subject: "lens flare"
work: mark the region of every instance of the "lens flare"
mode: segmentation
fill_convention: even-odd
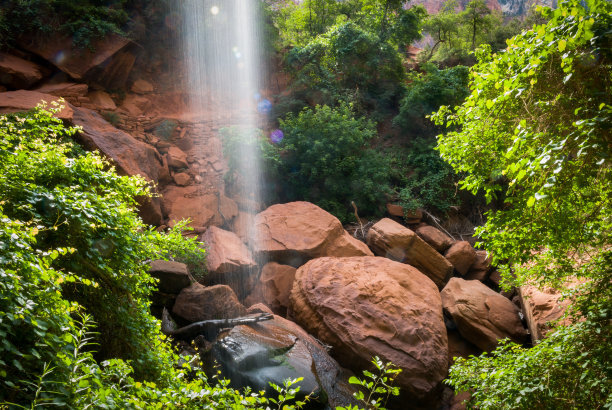
[[[272,143],[276,144],[280,143],[283,139],[284,138],[284,134],[282,130],[278,129],[276,129],[272,131],[270,135],[270,139]]]
[[[257,105],[257,109],[259,113],[263,114],[267,114],[271,112],[272,107],[272,103],[267,99],[262,99]]]
[[[219,12],[220,11],[218,6],[215,6],[211,7],[210,11],[212,15],[217,15]]]

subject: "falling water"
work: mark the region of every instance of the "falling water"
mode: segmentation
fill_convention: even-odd
[[[182,22],[182,48],[186,66],[187,92],[190,97],[190,111],[203,118],[215,120],[218,127],[237,126],[245,130],[254,129],[261,117],[261,106],[263,99],[259,94],[260,72],[261,67],[258,30],[259,22],[256,0],[177,0],[181,6]],[[241,144],[239,148],[239,164],[238,173],[242,175],[237,194],[242,199],[241,204],[258,204],[260,200],[260,175],[259,162],[255,150],[256,144]]]

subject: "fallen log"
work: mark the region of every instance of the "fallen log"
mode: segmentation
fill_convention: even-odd
[[[215,338],[219,330],[236,326],[252,324],[273,319],[273,315],[268,313],[257,313],[235,318],[227,319],[215,319],[196,322],[180,328],[179,329],[165,307],[162,313],[162,324],[161,329],[164,334],[182,339],[192,339],[199,335],[204,335],[207,339],[212,340]]]

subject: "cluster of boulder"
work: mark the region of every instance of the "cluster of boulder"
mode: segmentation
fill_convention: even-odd
[[[255,312],[274,313],[273,320],[252,325],[239,325],[217,335],[208,349],[220,363],[228,376],[244,385],[265,389],[268,381],[278,382],[287,377],[304,377],[302,392],[315,392],[316,397],[332,406],[350,402],[351,387],[346,384],[347,374],[367,369],[373,356],[392,362],[403,370],[396,381],[415,409],[440,405],[440,398],[449,394],[441,384],[454,358],[493,350],[501,339],[508,338],[519,343],[528,343],[529,332],[524,324],[519,301],[497,291],[494,269],[484,252],[475,250],[467,241],[456,241],[438,229],[421,223],[413,230],[389,218],[381,219],[368,230],[365,243],[348,234],[338,219],[315,205],[303,201],[273,205],[253,217],[254,228],[246,238],[218,227],[210,227],[202,236],[208,251],[208,277],[183,288],[168,306],[176,320],[186,323],[215,318],[232,318]],[[541,326],[552,317],[530,298],[522,301],[530,307],[527,326]],[[152,268],[152,273],[160,278],[162,291],[163,277]],[[322,377],[331,382],[324,385]]]
[[[525,344],[530,333],[534,342],[545,335],[547,322],[563,314],[558,294],[526,286],[511,293],[498,293],[500,276],[484,251],[475,250],[468,241],[457,241],[435,227],[421,223],[422,213],[407,214],[390,204],[388,214],[404,216],[413,230],[387,217],[370,227],[363,243],[347,232],[337,218],[311,203],[301,202],[274,205],[264,210],[225,195],[223,177],[226,167],[216,133],[218,124],[160,117],[160,107],[181,109],[182,99],[173,95],[156,95],[156,86],[130,74],[136,58],[130,41],[112,36],[96,45],[96,53],[74,50],[57,39],[45,44],[23,43],[21,54],[0,54],[0,113],[29,110],[42,101],[67,100],[57,116],[68,123],[82,127],[76,138],[87,149],[101,151],[123,174],[143,176],[162,195],[141,201],[141,215],[145,222],[162,228],[187,217],[207,249],[207,276],[194,279],[182,262],[152,261],[151,274],[160,280],[152,308],[161,316],[164,308],[180,326],[210,320],[233,319],[257,312],[269,313],[271,320],[233,327],[199,339],[203,357],[216,359],[235,384],[251,386],[255,390],[269,390],[269,381],[281,385],[286,378],[304,377],[300,385],[302,394],[313,393],[312,404],[324,408],[353,403],[354,386],[348,384],[349,375],[367,368],[374,355],[403,369],[396,381],[412,408],[438,406],[445,392],[441,384],[453,358],[492,350],[504,337]],[[120,87],[131,83],[130,92],[120,101],[103,89],[111,85]],[[99,82],[91,88],[92,77]]]

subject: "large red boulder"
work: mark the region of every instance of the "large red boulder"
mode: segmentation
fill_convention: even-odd
[[[550,287],[541,289],[532,285],[522,285],[518,290],[520,301],[531,336],[533,344],[545,337],[546,333],[551,329],[550,322],[555,321],[562,317],[566,309],[570,303],[570,299],[562,299],[563,292],[558,289],[550,288]]]
[[[264,258],[293,266],[301,266],[305,261],[315,258],[325,256],[362,256],[373,255],[366,245],[353,237],[344,230],[342,225],[338,219],[314,204],[306,202],[292,202],[290,203],[273,205],[257,215],[255,219],[254,235],[250,240],[253,245],[254,253]]]
[[[7,53],[0,53],[0,84],[6,85],[15,89],[24,88],[28,88],[43,78],[43,69],[39,65]]]
[[[193,322],[215,319],[222,319],[239,317],[246,315],[246,308],[239,301],[236,295],[232,289],[226,285],[204,286],[198,283],[194,283],[190,286],[182,289],[176,299],[173,309],[173,313],[188,321]]]
[[[452,266],[443,256],[419,237],[416,233],[400,224],[388,218],[384,218],[371,227],[366,236],[367,243],[377,256],[383,256],[396,261],[412,265],[430,278],[438,287],[442,288],[452,274]]]
[[[414,267],[378,257],[324,257],[312,260],[297,270],[290,298],[293,315],[298,323],[320,340],[332,346],[332,355],[344,366],[357,370],[367,368],[372,357],[377,356],[404,369],[396,381],[414,399],[426,399],[436,388],[446,375],[448,356],[447,335],[442,313],[440,296],[436,285]]]
[[[439,252],[442,253],[446,251],[455,241],[449,236],[438,229],[432,226],[428,225],[423,225],[425,226],[418,227],[415,231],[423,240]]]
[[[166,187],[162,194],[162,209],[165,215],[168,219],[168,225],[173,226],[179,221],[185,219],[191,219],[190,226],[196,228],[202,228],[212,226],[219,226],[223,224],[223,220],[219,212],[219,200],[217,195],[204,189],[200,186],[196,185],[181,187],[171,185]]]
[[[484,282],[488,277],[493,268],[491,264],[491,259],[486,251],[482,250],[476,250],[476,258],[474,262],[470,267],[465,277],[466,279],[471,280],[478,280]]]
[[[463,276],[467,273],[474,262],[476,262],[477,257],[476,252],[470,243],[466,241],[459,241],[452,245],[445,254],[446,259],[450,262],[458,273]]]
[[[455,323],[460,334],[466,339],[482,350],[491,351],[496,347],[500,339],[509,338],[518,343],[526,342],[527,333],[519,317],[519,309],[508,299],[492,290],[479,281],[475,280],[470,281],[455,277],[450,280],[441,293],[443,308]]]
[[[115,164],[120,172],[132,176],[137,174],[152,182],[157,182],[159,177],[162,164],[161,155],[151,146],[137,140],[127,133],[116,128],[109,123],[95,111],[77,107],[74,111],[73,123],[83,128],[76,136],[77,141],[89,150],[98,150]]]
[[[290,299],[289,299],[295,276],[296,268],[288,265],[282,265],[275,262],[270,262],[263,266],[260,277],[251,294],[245,302],[248,305],[256,303],[263,303],[268,306],[276,313],[283,316],[285,315],[290,304]]]
[[[67,103],[59,103],[59,97],[34,91],[19,90],[17,91],[4,92],[0,93],[0,114],[11,113],[30,110],[34,108],[43,101],[47,103],[47,108],[53,108],[53,103],[60,104],[63,106],[62,110],[55,114],[56,117],[65,120],[69,121],[73,119],[73,108]]]
[[[86,96],[88,93],[88,85],[70,82],[63,82],[61,83],[53,83],[45,84],[35,90],[35,91],[61,97],[73,99]]]
[[[206,245],[207,253],[207,263],[208,273],[203,280],[205,284],[225,284],[229,286],[241,297],[243,297],[250,292],[252,283],[256,275],[255,271],[257,264],[253,259],[249,250],[237,235],[232,232],[224,230],[214,226],[210,226],[206,231],[201,239]]]
[[[80,79],[84,77],[95,68],[100,68],[104,66],[112,65],[113,61],[111,60],[114,55],[131,43],[129,39],[114,34],[110,34],[101,39],[94,41],[91,48],[83,48],[73,47],[73,42],[71,37],[54,35],[43,38],[31,38],[23,37],[19,39],[19,45],[25,49],[45,59],[73,78]]]

